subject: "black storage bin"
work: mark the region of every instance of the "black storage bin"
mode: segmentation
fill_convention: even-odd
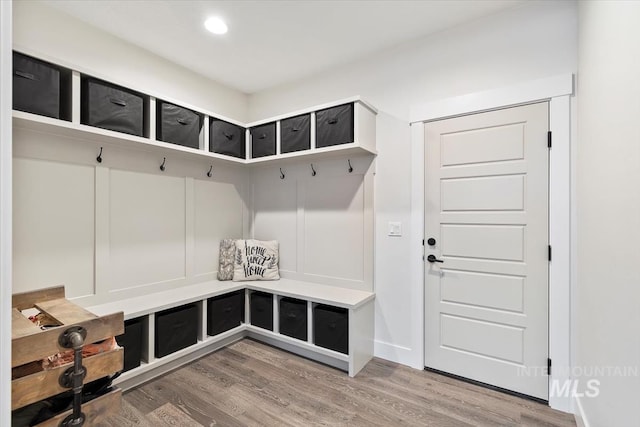
[[[244,290],[234,292],[210,298],[207,303],[207,325],[208,335],[213,336],[234,328],[241,325],[244,320],[244,302],[245,304]]]
[[[303,300],[288,298],[283,298],[280,300],[279,321],[279,332],[284,335],[306,341],[308,336],[307,323],[307,302]]]
[[[124,348],[124,363],[123,372],[125,372],[140,366],[142,355],[143,335],[143,323],[141,318],[137,318],[135,319],[127,320],[124,325],[125,329],[124,334],[116,337],[116,340],[119,345]]]
[[[333,350],[341,353],[348,354],[348,309],[324,305],[318,305],[314,307],[313,319],[314,341],[315,345]]]
[[[224,121],[216,118],[211,118],[210,125],[210,151],[215,153],[246,159],[246,146],[245,141],[246,132],[244,128]]]
[[[156,116],[156,139],[162,141],[192,148],[200,149],[200,133],[203,121],[203,115],[182,107],[163,101],[158,100],[156,104],[157,113]]]
[[[281,122],[281,153],[286,153],[306,150],[310,149],[310,114],[306,114],[290,118],[284,119]]]
[[[348,104],[321,110],[316,112],[316,147],[318,148],[354,142],[354,104]]]
[[[252,292],[250,295],[250,320],[252,325],[269,330],[273,331],[273,298],[272,294],[260,292]]]
[[[138,136],[147,136],[147,123],[148,97],[144,95],[116,85],[90,77],[83,76],[81,87],[81,123],[87,125]]]
[[[197,338],[199,319],[198,308],[195,304],[191,304],[156,313],[155,318],[155,356],[160,358],[197,343]]]
[[[252,145],[252,158],[257,158],[276,154],[276,123],[269,123],[267,124],[261,125],[250,129]]]
[[[71,71],[66,69],[17,52],[13,52],[13,109],[26,112],[69,121],[71,117]]]

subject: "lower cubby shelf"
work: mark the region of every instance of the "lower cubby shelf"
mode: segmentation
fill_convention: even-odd
[[[122,374],[114,383],[125,389],[138,385],[166,372],[246,337],[252,338],[348,372],[349,376],[355,376],[373,356],[374,293],[366,292],[286,279],[271,282],[224,282],[212,281],[153,295],[90,307],[92,311],[99,313],[112,311],[116,307],[124,311],[126,319],[140,319],[143,333],[140,365]],[[156,352],[158,336],[157,316],[167,312],[174,313],[193,306],[197,307],[197,325],[188,325],[192,335],[197,329],[197,341],[192,345],[158,356]],[[238,325],[220,333],[215,333],[228,327],[219,317],[226,314],[234,316],[230,326]],[[347,338],[336,345],[329,339],[334,332]],[[324,336],[316,341],[316,323],[321,322]],[[330,314],[317,320],[314,312],[318,311]],[[281,331],[281,304],[284,304],[282,327]],[[301,325],[296,328],[295,319],[299,319]],[[210,316],[215,316],[215,322],[211,322]]]

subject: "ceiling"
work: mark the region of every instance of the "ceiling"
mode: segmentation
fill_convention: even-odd
[[[287,82],[300,79],[392,47],[401,43],[485,16],[519,3],[514,0],[488,0],[366,1],[360,0],[326,1],[220,1],[156,0],[134,1],[104,0],[46,0],[46,4],[205,76],[246,93],[253,93]],[[221,16],[227,23],[230,31],[225,35],[216,36],[204,30],[203,21],[211,15]]]

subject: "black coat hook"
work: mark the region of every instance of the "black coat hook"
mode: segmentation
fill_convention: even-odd
[[[285,179],[285,175],[283,171],[282,172],[282,168],[280,168],[280,179]]]
[[[166,167],[165,169],[166,157],[164,157],[163,160],[162,164],[160,165],[160,169],[161,171],[165,171]]]
[[[212,165],[210,165],[210,169],[209,170],[206,174],[209,178],[212,177]]]
[[[100,147],[100,152],[96,159],[96,160],[98,163],[102,163],[102,157],[103,147]]]
[[[314,168],[313,164],[311,164],[312,176],[316,176],[317,173],[315,169]]]
[[[353,168],[351,164],[350,159],[348,159],[348,172],[351,173],[352,173],[354,169]]]

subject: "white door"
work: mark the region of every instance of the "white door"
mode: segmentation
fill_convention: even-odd
[[[546,372],[548,349],[548,102],[443,120],[425,124],[425,287],[425,366],[541,399],[548,400],[548,379]]]

